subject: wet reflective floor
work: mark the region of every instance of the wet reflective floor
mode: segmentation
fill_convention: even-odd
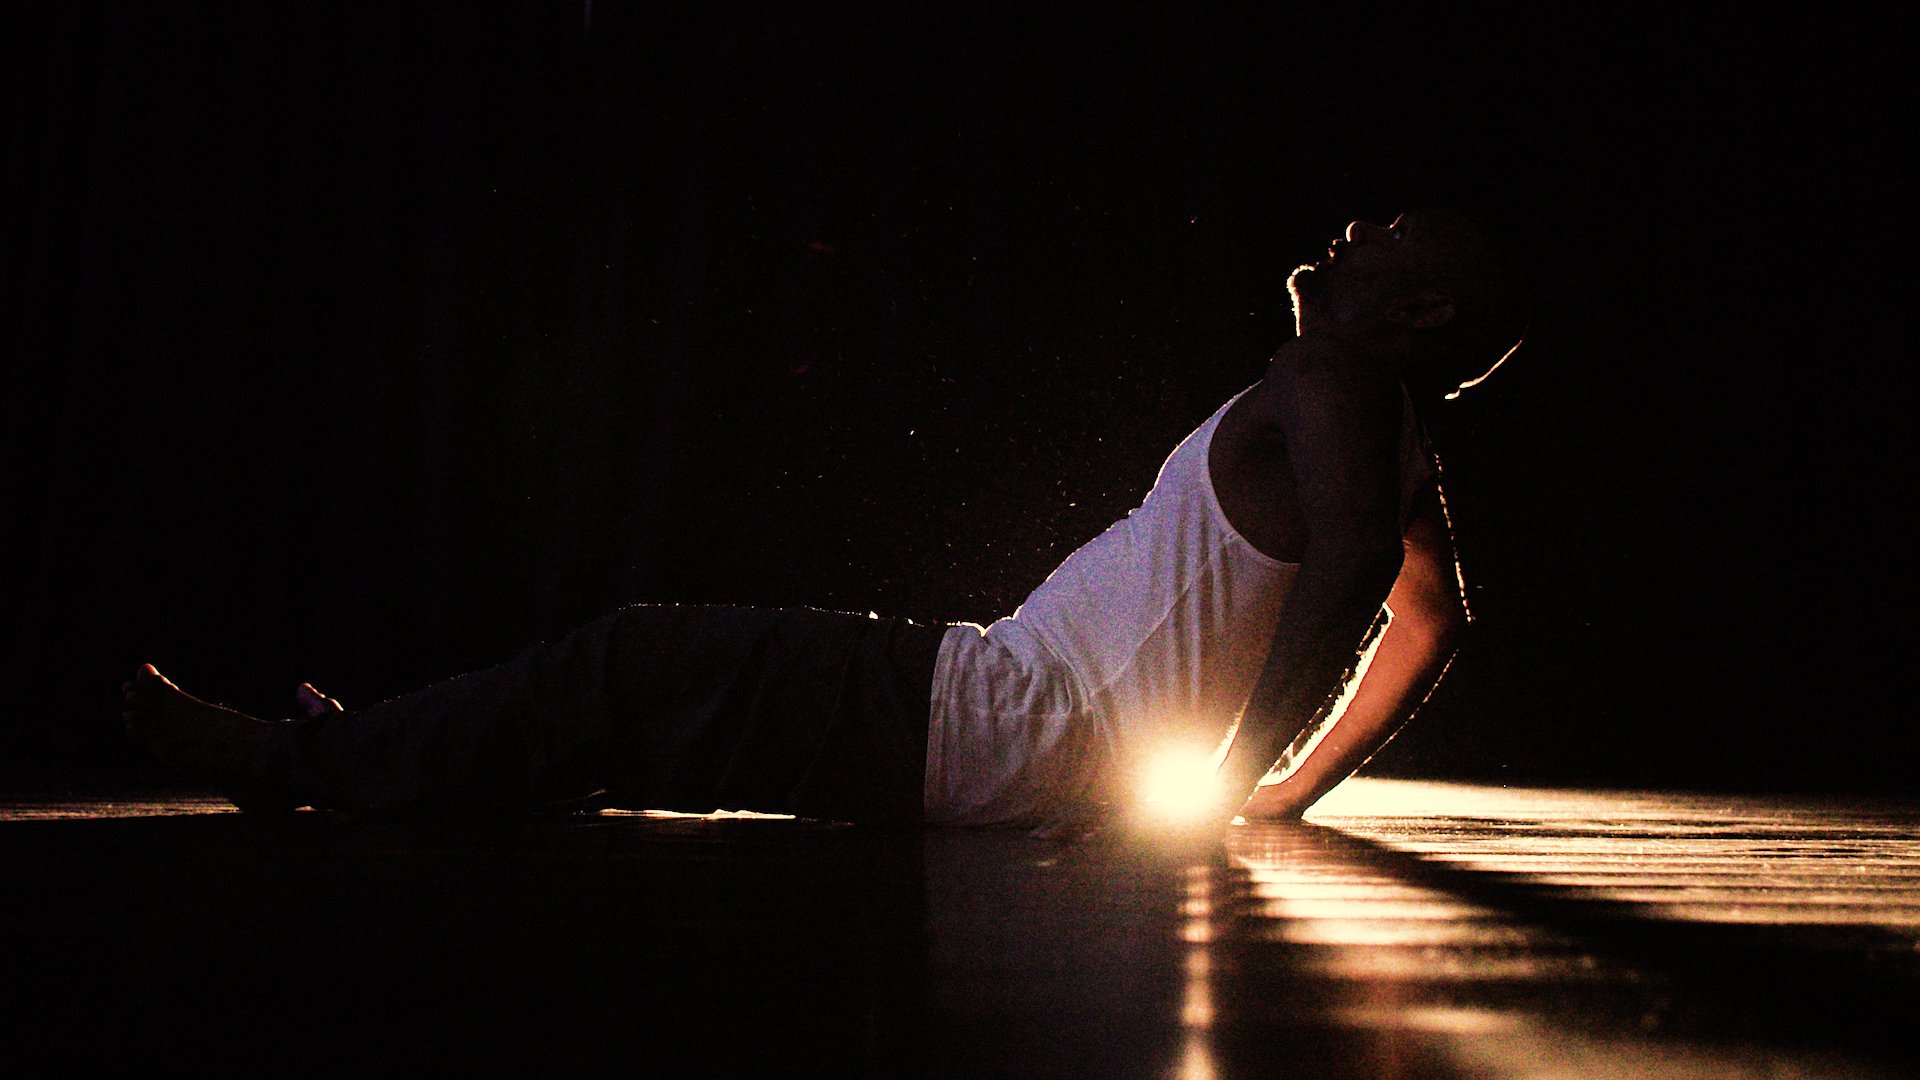
[[[528,1075],[617,1068],[642,1075],[1281,1077],[1896,1077],[1920,1068],[1920,805],[1503,788],[1355,780],[1321,803],[1307,823],[1178,838],[1117,830],[1069,844],[998,832],[875,832],[809,821],[596,814],[423,823],[357,822],[312,812],[263,822],[202,798],[43,798],[0,805],[8,1061],[47,1070],[263,1067],[292,1074],[426,1069]]]

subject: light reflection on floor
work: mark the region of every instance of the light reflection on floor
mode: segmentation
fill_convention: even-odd
[[[1637,793],[1591,793],[1358,780],[1321,802],[1310,820],[1427,859],[1549,887],[1570,900],[1629,902],[1651,917],[1694,921],[1816,925],[1868,925],[1911,936],[1920,948],[1920,817],[1910,809],[1854,808],[1771,799]]]
[[[927,1051],[928,1075],[1088,1075],[1219,1080],[1235,1077],[1866,1077],[1912,1075],[1920,1044],[1907,1014],[1920,994],[1920,808],[1827,801],[1539,790],[1361,779],[1340,788],[1302,824],[1240,826],[1172,855],[1109,835],[1064,845],[1012,833],[930,832],[902,847],[826,823],[731,816],[570,815],[512,827],[335,828],[318,814],[263,828],[212,797],[53,799],[0,802],[14,891],[13,921],[46,930],[42,967],[76,953],[136,981],[200,954],[203,924],[232,930],[226,900],[238,884],[250,919],[212,966],[250,964],[256,938],[303,950],[309,931],[347,943],[394,911],[461,912],[452,940],[499,947],[493,904],[470,899],[473,881],[515,897],[526,912],[570,911],[529,956],[577,948],[597,958],[612,927],[643,953],[674,959],[681,979],[719,1001],[768,948],[819,993],[821,970],[847,981],[838,947],[816,955],[805,944],[828,929],[844,942],[920,942],[897,967],[877,950],[838,993],[860,1010],[903,1001],[915,1027],[889,1038]],[[366,965],[440,993],[453,991],[386,958],[393,942],[377,936],[337,964],[350,975]],[[74,903],[123,880],[147,882],[147,921],[124,931],[115,904]],[[594,989],[610,975],[589,964],[562,981]],[[657,934],[631,918],[636,905],[664,921]],[[745,930],[760,935],[751,951],[730,943]],[[594,928],[583,946],[561,924]]]
[[[1637,1077],[1883,1075],[1874,1062],[1790,1038],[1782,1049],[1734,1038],[1694,1015],[1714,1008],[1686,1000],[1687,966],[1728,954],[1757,965],[1772,946],[1790,963],[1882,958],[1878,970],[1920,975],[1920,814],[1909,807],[1853,807],[1763,799],[1489,788],[1450,784],[1356,780],[1319,804],[1305,826],[1245,826],[1230,831],[1226,849],[1247,880],[1239,990],[1214,987],[1215,996],[1244,998],[1251,984],[1273,985],[1287,973],[1309,975],[1333,989],[1317,1004],[1329,1022],[1368,1031],[1385,1045],[1411,1038],[1461,1074],[1498,1077],[1583,1076]],[[1288,995],[1269,1016],[1245,1007],[1231,1020],[1252,1027],[1297,1025],[1301,1001]],[[1721,944],[1723,932],[1772,935]],[[1702,956],[1663,949],[1669,940]]]
[[[109,820],[200,816],[239,813],[229,801],[216,796],[186,796],[175,795],[157,798],[112,798],[90,797],[57,799],[0,801],[0,822]]]
[[[1176,1067],[1177,1080],[1215,1080],[1218,1073],[1210,1034],[1216,1019],[1213,995],[1213,904],[1215,869],[1208,866],[1188,866],[1185,873],[1180,936],[1186,947],[1180,1016],[1182,1035],[1180,1054]]]

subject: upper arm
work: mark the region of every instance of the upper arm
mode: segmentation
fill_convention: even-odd
[[[1433,634],[1450,637],[1467,621],[1457,556],[1436,486],[1429,485],[1416,499],[1410,520],[1402,538],[1403,560],[1387,602],[1396,624],[1408,629],[1416,625]]]

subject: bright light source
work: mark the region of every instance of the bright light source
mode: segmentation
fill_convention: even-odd
[[[1150,816],[1170,820],[1193,820],[1207,813],[1217,800],[1216,774],[1221,755],[1186,747],[1175,746],[1163,749],[1149,758],[1142,774],[1142,797]]]

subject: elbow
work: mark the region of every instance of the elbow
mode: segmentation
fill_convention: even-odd
[[[1463,609],[1458,603],[1435,602],[1389,606],[1392,617],[1391,629],[1406,640],[1433,654],[1450,654],[1457,650],[1469,624]]]

